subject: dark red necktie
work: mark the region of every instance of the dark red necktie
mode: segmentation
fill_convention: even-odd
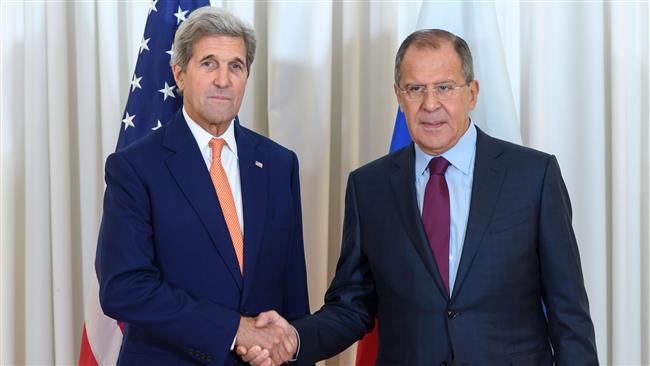
[[[444,157],[435,157],[430,160],[429,165],[430,177],[426,185],[424,196],[422,212],[422,222],[432,251],[444,284],[448,294],[450,293],[449,288],[449,252],[450,230],[450,204],[448,187],[444,175],[449,163]]]

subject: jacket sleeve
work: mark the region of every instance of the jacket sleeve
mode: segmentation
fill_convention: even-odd
[[[106,163],[106,188],[101,226],[99,235],[96,258],[96,269],[100,287],[100,303],[106,315],[149,333],[174,348],[206,364],[223,364],[238,328],[240,316],[237,312],[215,303],[195,296],[164,281],[155,261],[155,251],[153,235],[151,205],[147,188],[132,166],[120,152],[110,155]]]
[[[556,158],[552,155],[547,163],[541,196],[539,232],[539,250],[543,297],[547,312],[549,329],[556,365],[598,365],[593,323],[590,317],[588,300],[584,284],[578,247],[572,227],[572,212],[568,194]]]
[[[298,357],[298,364],[303,365],[313,364],[317,361],[329,358],[343,351],[373,328],[377,307],[377,298],[374,281],[367,259],[362,251],[361,242],[359,214],[353,173],[348,180],[345,202],[345,211],[341,252],[334,278],[326,293],[324,306],[314,314],[310,316],[292,323],[300,335],[301,348]]]

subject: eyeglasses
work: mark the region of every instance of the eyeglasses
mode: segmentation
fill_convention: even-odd
[[[401,94],[404,95],[407,100],[412,101],[422,101],[429,90],[436,96],[438,100],[447,100],[453,97],[456,93],[456,91],[469,85],[469,82],[462,85],[455,85],[451,83],[445,83],[433,85],[433,89],[429,89],[426,85],[421,85],[415,84],[406,86],[405,89],[399,88]]]

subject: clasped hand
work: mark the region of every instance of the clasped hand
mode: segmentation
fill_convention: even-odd
[[[255,318],[242,317],[240,323],[237,333],[236,342],[236,353],[241,356],[244,361],[249,363],[254,366],[277,366],[292,359],[296,353],[297,345],[297,338],[293,327],[275,311],[267,311],[260,314]]]

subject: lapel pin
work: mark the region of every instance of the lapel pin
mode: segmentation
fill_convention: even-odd
[[[263,168],[263,163],[259,162],[260,161],[255,161],[255,165],[259,168]]]

